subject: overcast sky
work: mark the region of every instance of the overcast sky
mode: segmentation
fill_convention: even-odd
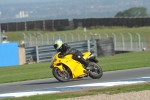
[[[8,4],[13,3],[25,3],[38,2],[45,2],[58,1],[63,1],[61,0],[0,0],[0,4],[6,4],[10,3]]]

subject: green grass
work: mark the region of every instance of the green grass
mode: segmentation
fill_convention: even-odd
[[[9,67],[4,67],[0,68],[0,83],[4,83],[11,82],[20,81],[31,80],[35,79],[48,78],[53,77],[51,73],[51,69],[49,67],[49,63],[47,62],[48,63],[44,63],[34,64],[24,65]]]
[[[49,61],[45,63],[34,64],[17,66],[8,67],[4,67],[0,68],[0,83],[6,83],[19,81],[23,81],[37,79],[49,78],[53,77],[51,71],[49,67]],[[132,53],[118,54],[114,56],[105,57],[101,58],[98,58],[99,62],[99,64],[102,68],[104,72],[108,71],[119,70],[136,68],[149,67],[150,65],[150,60],[149,62],[150,56],[150,51],[145,51],[143,52],[136,52]],[[123,86],[109,87],[105,88],[90,90],[85,90],[81,92],[71,92],[55,94],[41,95],[28,97],[16,98],[10,98],[5,100],[8,100],[55,100],[64,98],[68,98],[80,96],[91,95],[100,94],[98,93],[104,94],[102,93],[108,94],[112,94],[128,92],[134,91],[149,90],[150,88],[150,83],[144,83],[146,84],[142,84]],[[138,38],[136,34],[137,33],[138,33],[142,36],[141,41],[147,41],[149,37],[147,37],[150,33],[150,27],[127,28],[125,27],[113,27],[109,28],[105,27],[100,27],[95,29],[96,28],[87,29],[86,35],[87,34],[89,39],[91,37],[89,34],[90,32],[95,33],[100,33],[102,37],[106,37],[107,36],[103,33],[107,33],[109,36],[113,36],[112,32],[116,34],[119,37],[117,41],[121,41],[121,37],[120,33],[122,33],[127,37],[125,41],[129,41],[129,35],[126,33],[130,32],[134,37],[135,42]],[[58,32],[40,31],[29,31],[24,33],[30,33],[32,34],[36,32],[40,32],[43,34],[48,33],[46,34],[52,33],[57,37],[56,33],[62,34],[63,33],[69,34],[70,33],[77,33],[81,34],[83,33],[83,29],[79,29],[75,30],[63,31]],[[19,41],[23,40],[23,36],[22,32],[6,32],[9,41]],[[77,34],[73,34],[75,35],[73,36],[77,38]]]
[[[41,95],[26,97],[17,98],[13,98],[3,99],[6,100],[56,100],[66,98],[70,98],[77,97],[86,96],[100,94],[107,94],[109,95],[122,93],[140,91],[146,90],[150,90],[150,83],[148,82],[149,83],[138,84],[130,85],[120,86],[108,87],[96,89],[82,89],[84,90],[70,92],[62,93],[51,94]]]
[[[88,39],[92,38],[91,37],[90,32],[95,33],[99,33],[102,37],[106,37],[105,33],[106,33],[111,37],[114,35],[111,33],[115,33],[118,38],[117,37],[117,41],[121,41],[121,37],[120,33],[123,33],[126,38],[125,41],[129,41],[129,37],[128,32],[132,34],[134,38],[134,39],[132,40],[137,41],[138,37],[136,33],[139,33],[141,36],[141,41],[146,41],[148,37],[147,36],[149,33],[150,35],[150,27],[136,27],[132,28],[122,27],[96,27],[98,28],[93,28],[87,29],[87,32],[85,34],[86,34]],[[84,33],[83,29],[77,29],[75,30],[59,31],[49,32],[51,31],[27,31],[25,32],[26,31],[13,32],[7,32],[4,34],[8,36],[8,40],[11,41],[20,41],[24,40],[23,35],[22,33],[24,32],[29,38],[29,35],[27,33],[33,34],[32,35],[34,38],[34,33],[41,32],[45,37],[46,39],[46,35],[45,33],[49,34],[49,35],[51,38],[49,39],[52,39],[52,36],[50,34],[50,33],[54,34],[55,38],[58,38],[58,34],[56,33],[59,33],[64,40],[64,35],[63,33],[69,34],[67,35],[70,42],[71,38],[71,35],[68,33],[73,33],[74,39],[77,40],[78,36],[76,33],[79,33],[80,35],[81,40],[85,39],[84,38],[84,34],[83,33]],[[95,38],[98,38],[98,36],[95,36]]]
[[[138,52],[130,53],[118,54],[114,56],[112,56],[101,58],[99,60],[99,65],[102,66],[103,70],[106,71],[120,70],[124,69],[137,68],[143,67],[150,66],[150,61],[149,63],[150,56],[149,58],[150,52],[150,51],[145,51],[147,52],[143,51],[145,52]]]
[[[24,65],[9,67],[1,67],[0,70],[0,83],[4,83],[20,81],[32,80],[36,79],[51,78],[53,77],[51,69],[49,67],[49,62],[44,63],[32,64]],[[135,68],[146,67],[150,66],[150,60],[149,62],[150,56],[150,51],[145,51],[143,52],[136,52],[132,53],[116,54],[115,56],[111,56],[100,58],[98,58],[99,62],[98,64],[101,66],[104,72],[107,71],[119,70]]]
[[[116,94],[120,93],[133,92],[133,91],[136,92],[143,90],[150,90],[150,82],[148,82],[144,83],[136,84],[132,85],[134,84],[130,85],[117,86],[113,87],[108,87],[101,89],[95,89],[88,91],[91,92],[95,93],[108,94]]]

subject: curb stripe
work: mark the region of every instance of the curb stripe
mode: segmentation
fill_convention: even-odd
[[[130,84],[141,83],[146,82],[150,82],[150,77],[143,77],[139,78],[129,79],[117,81],[111,82],[98,83],[86,84],[77,85],[69,86],[62,87],[50,88],[38,90],[28,91],[21,92],[11,93],[0,94],[0,98],[11,98],[16,97],[31,96],[36,95],[47,94],[56,93],[65,91],[74,90],[79,90],[87,88],[99,88],[111,86],[121,85]]]
[[[0,98],[5,98],[8,97],[6,98],[10,97],[8,98],[13,97],[17,97],[30,96],[36,95],[47,94],[61,92],[59,91],[33,91],[29,92],[22,92],[10,93],[4,94],[0,94]]]

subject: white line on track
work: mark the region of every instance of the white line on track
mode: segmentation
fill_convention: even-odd
[[[0,94],[0,98],[7,98],[18,97],[29,96],[38,95],[45,94],[56,93],[64,91],[82,89],[86,88],[99,87],[115,86],[118,85],[133,84],[137,83],[148,82],[150,81],[150,77],[140,77],[142,78],[138,78],[123,80],[112,82],[97,83],[87,84],[75,85],[71,86],[59,87],[47,89],[40,90],[26,91],[22,92],[10,93]]]

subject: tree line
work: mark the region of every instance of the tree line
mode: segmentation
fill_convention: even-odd
[[[133,7],[128,9],[127,9],[121,12],[119,12],[114,16],[117,17],[148,17],[149,16],[147,12],[147,8],[143,7]]]

